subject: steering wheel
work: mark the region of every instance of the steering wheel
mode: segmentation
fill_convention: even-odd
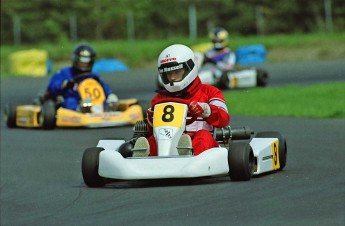
[[[179,99],[171,97],[168,97],[163,100],[157,101],[157,103],[155,103],[152,107],[153,110],[155,108],[153,107],[157,104],[159,104],[169,102],[174,102],[182,104],[186,104],[188,107],[190,103],[191,102],[183,99]],[[191,118],[186,120],[186,125],[187,125],[191,124],[197,120],[197,116],[193,115]]]

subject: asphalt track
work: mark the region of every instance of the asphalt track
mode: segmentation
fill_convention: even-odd
[[[109,137],[119,137],[130,138],[132,134],[132,127],[93,129],[64,129],[60,128],[50,131],[27,129],[8,129],[2,117],[1,124],[1,210],[0,226],[27,225],[175,225],[247,225],[345,225],[345,172],[344,168],[345,156],[345,119],[313,119],[281,117],[246,117],[234,115],[232,119],[232,126],[248,125],[256,131],[277,130],[286,135],[288,148],[288,159],[286,168],[280,172],[267,174],[245,182],[233,182],[227,177],[207,178],[192,180],[127,181],[109,184],[104,188],[89,188],[85,186],[81,173],[81,160],[84,149],[95,146],[99,139]],[[341,60],[286,64],[270,64],[265,66],[271,76],[268,86],[280,86],[290,84],[306,85],[323,82],[345,81],[345,59]],[[153,96],[155,71],[147,69],[103,76],[121,98],[134,97],[147,101]],[[48,78],[31,78],[16,77],[1,79],[1,113],[5,103],[30,103],[40,90],[46,86]]]

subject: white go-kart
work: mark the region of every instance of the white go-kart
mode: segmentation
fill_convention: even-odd
[[[239,180],[243,181],[250,180],[252,176],[278,170],[282,170],[286,164],[287,149],[285,137],[278,132],[263,132],[257,133],[255,137],[251,139],[251,136],[255,133],[248,127],[242,127],[232,128],[228,126],[224,128],[214,130],[214,137],[219,143],[219,147],[209,149],[196,156],[192,153],[187,155],[179,155],[178,149],[191,147],[178,147],[179,140],[185,129],[186,123],[192,123],[196,118],[186,119],[188,108],[187,104],[171,102],[155,104],[154,110],[153,131],[157,144],[158,150],[158,156],[132,157],[132,151],[134,140],[126,141],[123,139],[103,139],[99,141],[96,147],[87,148],[84,153],[82,160],[82,173],[85,184],[90,187],[100,187],[104,186],[108,183],[120,180],[129,180],[179,178],[189,178],[206,177],[228,175],[233,180]],[[139,121],[134,127],[134,137],[143,136],[147,136],[147,129],[144,121]]]
[[[266,87],[268,82],[269,76],[268,72],[264,69],[253,66],[241,66],[236,64],[234,69],[224,70],[219,68],[216,62],[211,62],[203,63],[205,59],[204,55],[199,52],[195,52],[196,59],[196,63],[199,69],[198,75],[202,83],[212,85],[225,90],[249,88],[262,87]],[[164,89],[164,84],[159,74],[156,79],[156,85],[158,89]]]

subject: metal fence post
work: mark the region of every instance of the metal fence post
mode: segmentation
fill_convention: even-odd
[[[190,5],[189,8],[189,35],[191,40],[195,40],[197,37],[197,24],[196,7],[194,5]]]
[[[17,15],[16,14],[13,18],[13,25],[14,39],[14,43],[17,47],[18,46],[21,44],[21,21],[19,16]]]

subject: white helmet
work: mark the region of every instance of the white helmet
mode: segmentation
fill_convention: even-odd
[[[188,47],[184,45],[180,44],[175,44],[170,46],[163,50],[159,56],[158,61],[158,71],[162,79],[163,84],[166,90],[170,92],[176,92],[180,91],[184,89],[194,81],[197,76],[198,72],[197,66],[195,63],[195,56],[193,51]],[[167,78],[167,72],[177,70],[182,68],[185,70],[182,80],[178,82],[169,82]]]

